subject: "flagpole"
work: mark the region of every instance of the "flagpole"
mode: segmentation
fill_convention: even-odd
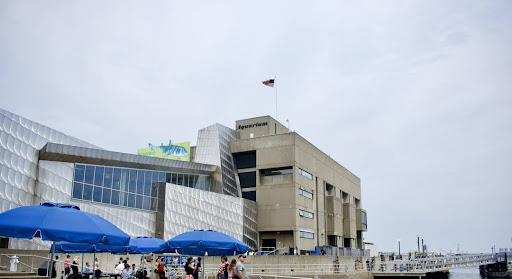
[[[275,97],[275,110],[276,120],[278,120],[278,116],[277,103],[277,87],[275,81],[276,81],[276,77],[275,75],[274,81]]]

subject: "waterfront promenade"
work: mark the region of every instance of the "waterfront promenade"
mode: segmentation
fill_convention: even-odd
[[[247,256],[245,264],[247,271],[251,278],[273,278],[277,279],[297,277],[310,278],[351,278],[355,279],[379,277],[396,277],[400,276],[413,277],[423,277],[430,273],[448,272],[450,268],[473,266],[478,269],[478,265],[495,261],[494,254],[473,254],[448,257],[436,257],[407,260],[391,260],[387,259],[383,261],[379,258],[375,258],[372,265],[372,257],[362,257],[340,256],[336,257],[326,256],[306,256],[302,255],[292,256],[288,255],[266,256]],[[6,255],[18,254],[21,263],[18,270],[28,272],[36,270],[48,255],[47,251],[33,251],[0,249],[0,266],[9,267],[9,259]],[[113,273],[115,264],[121,256],[130,257],[130,263],[140,264],[141,255],[124,255],[96,254],[100,262],[100,270]],[[203,262],[207,277],[215,278],[220,262],[220,257],[206,257]],[[178,273],[169,279],[184,278],[183,274],[184,270],[181,266],[175,269]],[[78,254],[81,260],[92,262],[93,254]],[[62,270],[62,264],[57,264],[58,271]],[[170,267],[167,274],[171,274]],[[65,254],[60,257],[62,261]],[[157,255],[153,255],[154,260]],[[230,260],[235,257],[229,257]]]

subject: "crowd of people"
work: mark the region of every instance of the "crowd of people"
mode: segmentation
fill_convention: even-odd
[[[180,279],[198,279],[203,269],[201,257],[194,258],[189,256],[183,265],[185,272],[179,272],[179,265],[175,257],[170,265],[166,265],[164,257],[158,257],[155,262],[153,271],[154,279],[169,279],[173,278]],[[70,255],[67,255],[63,263],[64,270],[62,271],[63,275],[60,279],[100,279],[102,274],[98,258],[95,258],[92,268],[90,262],[85,262],[83,268],[83,272],[79,271],[81,268],[79,261],[79,256],[75,256],[72,260]],[[115,264],[114,271],[122,279],[150,279],[148,276],[148,270],[150,266],[146,257],[142,258],[139,269],[133,262],[130,266],[129,257],[123,258],[121,256]],[[246,255],[239,255],[238,260],[233,259],[229,262],[226,256],[221,257],[221,263],[218,270],[217,279],[248,279],[244,264]],[[54,261],[53,268],[52,277],[56,279],[56,266]],[[58,261],[58,255],[55,260]]]

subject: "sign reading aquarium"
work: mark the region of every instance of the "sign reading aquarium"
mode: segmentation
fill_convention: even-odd
[[[185,161],[190,161],[190,142],[172,143],[170,139],[168,145],[161,144],[159,147],[151,144],[150,142],[149,147],[140,149],[137,150],[137,155],[147,156],[154,157],[169,159]]]

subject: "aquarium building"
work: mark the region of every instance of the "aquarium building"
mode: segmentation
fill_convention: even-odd
[[[278,249],[284,253],[305,253],[319,246],[327,246],[350,252],[362,249],[362,234],[366,229],[366,212],[361,206],[361,188],[360,179],[296,133],[290,131],[270,116],[236,121],[235,130],[219,124],[211,125],[198,131],[197,145],[190,148],[190,161],[180,161],[108,151],[0,108],[0,212],[20,206],[35,205],[45,201],[76,204],[83,210],[100,215],[115,224],[131,236],[150,236],[166,239],[187,231],[197,229],[211,229],[223,232],[244,241],[253,249],[266,250]],[[37,240],[26,240],[1,238],[0,248],[25,249],[47,249],[50,244]]]

